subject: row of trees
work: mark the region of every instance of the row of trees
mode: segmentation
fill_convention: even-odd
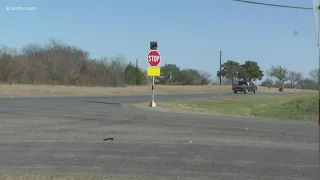
[[[24,46],[21,50],[16,50],[5,47],[0,49],[0,83],[38,84],[82,85],[87,86],[114,86],[137,85],[143,85],[151,83],[150,79],[147,75],[146,71],[133,64],[129,63],[122,57],[105,57],[98,59],[91,59],[88,52],[80,48],[62,43],[52,39],[46,45],[31,44]],[[214,82],[210,73],[193,69],[182,69],[174,64],[165,64],[161,69],[161,76],[156,78],[156,83],[161,84],[194,85],[205,85],[213,83],[219,84],[219,80]],[[318,81],[319,77],[319,69],[314,70],[309,73],[309,77],[303,78],[301,73],[289,71],[281,66],[276,67],[271,67],[266,73],[269,77],[261,84],[267,86],[278,86],[281,84],[290,85],[290,87],[307,88],[315,89],[319,87]],[[264,77],[264,73],[260,68],[257,62],[253,61],[247,61],[243,64],[230,60],[222,64],[222,70],[217,72],[217,78],[221,75],[223,84],[234,83],[240,79],[253,80],[251,81],[260,80]],[[277,78],[277,82],[272,80]]]
[[[199,71],[195,69],[180,69],[177,65],[173,64],[165,64],[165,65],[161,67],[161,76],[157,78],[158,84],[163,84],[170,85],[168,84],[181,85],[207,85],[213,80],[209,79],[211,78],[211,74],[204,71]]]
[[[260,68],[257,62],[253,61],[247,61],[243,64],[241,64],[235,61],[229,60],[228,61],[221,65],[221,70],[217,71],[217,76],[220,77],[220,75],[223,77],[228,79],[232,81],[230,82],[233,83],[238,80],[246,80],[253,81],[260,80],[263,78],[264,74],[262,70]]]
[[[151,82],[146,71],[133,64],[127,62],[124,57],[105,57],[98,59],[91,59],[88,52],[74,46],[67,45],[56,40],[52,39],[46,45],[30,44],[25,46],[19,50],[11,49],[7,47],[0,48],[0,83],[38,84],[80,85],[89,86],[114,86],[137,85],[145,85]],[[162,68],[162,76],[157,79],[160,84],[208,84],[210,75],[208,73],[200,72],[194,69],[181,69],[175,65],[164,65]]]
[[[127,84],[146,84],[148,80],[143,71],[129,63],[127,63],[123,57],[104,57],[100,59],[89,59],[89,53],[79,48],[61,43],[55,40],[51,40],[47,45],[30,44],[25,46],[20,50],[15,50],[5,47],[0,50],[0,82],[5,83],[35,84],[49,84],[72,85],[99,86],[123,86]]]
[[[290,88],[313,89],[319,89],[319,79],[320,75],[319,72],[319,68],[310,71],[308,77],[303,77],[301,72],[290,71],[282,66],[273,66],[265,72],[268,77],[266,80],[262,82],[261,86],[279,87],[284,86],[282,87]],[[247,80],[251,81],[260,80],[264,77],[264,72],[260,68],[257,62],[253,61],[246,61],[243,65],[237,62],[232,60],[228,60],[227,62],[223,63],[221,67],[221,71],[217,71],[217,75],[219,78],[221,74],[223,81],[221,82],[225,84],[234,83],[240,80]]]
[[[287,69],[281,66],[276,66],[278,67],[272,66],[267,72],[268,76],[271,77],[262,82],[261,86],[268,86],[277,87],[282,86],[286,88],[290,88],[309,89],[319,89],[319,83],[320,77],[319,68],[309,71],[308,76],[309,77],[303,77],[301,72],[290,71]],[[271,78],[275,78],[276,80],[271,79]]]

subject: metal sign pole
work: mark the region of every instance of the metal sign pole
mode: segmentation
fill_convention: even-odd
[[[155,81],[154,83],[155,79],[153,75],[152,77],[152,102],[154,103],[155,102],[154,95],[154,85]]]
[[[148,62],[150,66],[148,69],[148,76],[152,76],[152,100],[150,104],[150,107],[156,107],[155,98],[154,99],[155,93],[154,89],[155,87],[155,76],[160,76],[160,70],[162,69],[158,68],[158,66],[160,64],[161,58],[160,60],[160,55],[157,50],[158,44],[157,46],[157,42],[151,41],[150,44],[150,51],[148,55]]]
[[[152,78],[152,100],[150,104],[150,107],[156,107],[155,98],[154,99],[155,94],[154,87],[155,79],[153,75]]]

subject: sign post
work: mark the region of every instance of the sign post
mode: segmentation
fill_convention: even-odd
[[[150,107],[156,107],[155,98],[154,99],[155,93],[155,87],[154,89],[155,83],[155,76],[160,76],[160,68],[157,66],[160,64],[161,60],[160,55],[157,50],[157,42],[150,42],[150,50],[151,50],[148,54],[148,63],[150,67],[148,69],[148,76],[152,76],[152,100],[150,104]]]
[[[156,107],[156,105],[154,95],[154,89],[155,81],[154,83],[155,79],[153,75],[152,77],[152,100],[150,104],[150,107]]]

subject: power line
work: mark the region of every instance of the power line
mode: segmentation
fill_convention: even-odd
[[[281,5],[273,4],[263,3],[250,1],[242,0],[232,0],[235,1],[245,3],[260,5],[271,6],[277,7],[288,8],[300,9],[307,10],[311,10],[314,8],[302,7],[295,6]]]

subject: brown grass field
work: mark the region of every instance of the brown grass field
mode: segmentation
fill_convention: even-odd
[[[54,96],[109,96],[132,95],[136,95],[151,94],[151,86],[138,86],[116,87],[91,87],[71,86],[49,85],[38,85],[4,84],[0,84],[0,97],[31,97]],[[232,92],[230,85],[218,86],[220,85],[210,85],[196,86],[188,85],[184,86],[172,85],[155,85],[155,94],[200,94],[221,93],[225,93]],[[285,89],[285,92],[316,92],[309,90],[289,89]],[[269,92],[268,88],[264,87],[258,87],[258,92]],[[273,93],[278,92],[278,88],[271,88],[270,91]]]
[[[24,174],[20,173],[20,174],[15,173],[11,173],[3,174],[5,173],[0,173],[0,180],[169,180],[168,178],[164,177],[160,177],[158,178],[152,177],[145,175],[133,175],[129,176],[113,175],[106,175],[98,174],[100,175],[86,174],[36,174]]]

